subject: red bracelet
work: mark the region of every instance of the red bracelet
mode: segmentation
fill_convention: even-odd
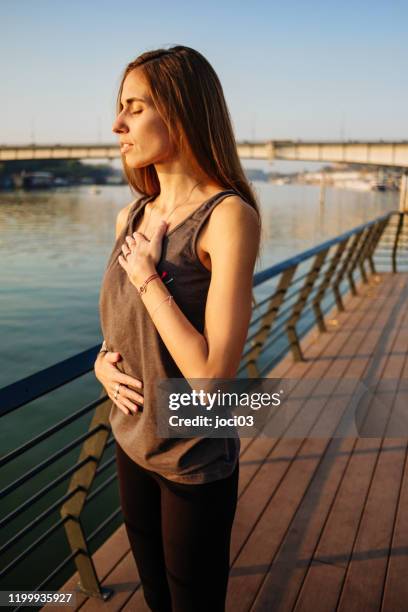
[[[147,284],[152,280],[156,278],[160,278],[159,274],[155,273],[154,273],[145,280],[143,284],[139,287],[139,293],[141,294],[146,292],[147,288]]]

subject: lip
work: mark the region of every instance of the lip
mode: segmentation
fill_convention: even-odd
[[[121,153],[125,153],[132,148],[133,144],[127,143],[122,143],[120,148],[121,152]]]

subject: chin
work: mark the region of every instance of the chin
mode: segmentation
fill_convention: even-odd
[[[155,159],[148,160],[144,159],[144,160],[137,159],[137,157],[133,154],[132,156],[132,152],[128,152],[130,153],[124,155],[124,157],[126,164],[129,168],[135,169],[139,169],[150,166],[155,163]]]
[[[131,154],[133,153],[127,153],[122,156],[128,168],[136,169],[141,168],[147,165],[144,161],[141,161],[136,158],[137,157]]]
[[[139,163],[126,160],[126,166],[131,169],[141,169],[146,167],[150,165],[149,163]]]

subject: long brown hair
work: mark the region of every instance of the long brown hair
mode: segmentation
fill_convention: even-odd
[[[231,120],[220,81],[216,73],[208,61],[197,51],[189,47],[179,45],[166,49],[162,48],[144,52],[126,66],[120,84],[117,99],[116,108],[118,115],[122,110],[121,98],[124,80],[131,71],[137,68],[142,70],[152,99],[159,114],[167,127],[171,141],[178,151],[187,156],[194,167],[227,189],[233,189],[258,212],[259,226],[261,226],[261,216],[256,196],[244,172],[238,154]],[[121,155],[124,172],[132,191],[145,195],[159,195],[160,185],[154,165],[138,168],[127,167],[125,155]]]

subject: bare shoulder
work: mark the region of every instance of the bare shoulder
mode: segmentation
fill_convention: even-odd
[[[250,204],[237,195],[232,195],[226,197],[216,206],[212,212],[208,229],[208,243],[217,242],[221,236],[225,237],[226,231],[228,227],[228,235],[245,236],[247,240],[259,241],[259,234],[260,222],[257,210]]]
[[[116,231],[115,233],[117,238],[123,230],[127,223],[129,213],[130,209],[134,204],[134,200],[131,203],[119,210],[116,220]]]

